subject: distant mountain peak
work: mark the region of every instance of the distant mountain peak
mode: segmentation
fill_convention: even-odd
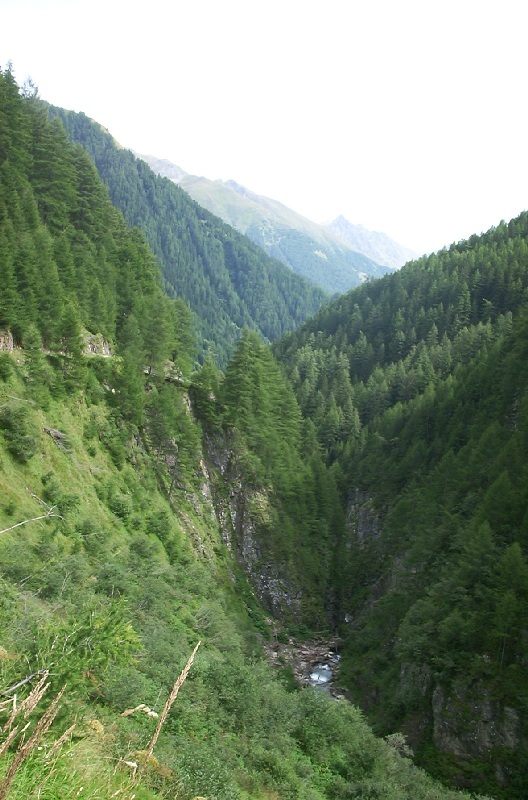
[[[236,191],[243,194],[245,194],[249,191],[245,187],[234,180],[232,179],[228,179],[227,181],[223,181],[224,184],[230,188],[231,188]]]
[[[143,155],[138,153],[134,153],[135,156],[149,164],[154,172],[167,178],[178,185],[181,184],[184,179],[190,177],[188,173],[179,166],[174,164],[167,159],[148,155]]]
[[[331,222],[326,224],[326,228],[342,240],[380,264],[393,269],[401,267],[405,263],[418,257],[419,253],[396,242],[383,232],[371,231],[361,224],[352,223],[341,214]]]

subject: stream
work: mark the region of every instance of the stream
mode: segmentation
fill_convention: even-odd
[[[284,644],[276,641],[266,646],[267,655],[270,661],[277,666],[287,666],[291,668],[296,681],[300,686],[311,686],[320,691],[326,692],[337,698],[343,698],[343,691],[335,683],[338,671],[340,656],[337,651],[338,639],[336,638],[326,640],[320,639],[299,642],[291,637]]]
[[[309,676],[309,685],[323,691],[330,692],[333,687],[340,658],[339,654],[330,654],[327,662],[319,663],[312,667]]]

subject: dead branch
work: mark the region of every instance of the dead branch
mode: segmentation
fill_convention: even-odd
[[[159,718],[159,714],[148,707],[144,704],[141,704],[132,709],[127,709],[121,713],[120,717],[126,717],[131,715],[138,711],[142,711],[144,713],[148,716],[155,718]]]
[[[29,523],[32,522],[53,517],[63,520],[63,517],[57,513],[53,513],[53,509],[57,507],[53,505],[46,514],[24,520],[0,531],[0,535],[15,529],[16,528]]]
[[[46,513],[35,517],[24,520],[2,530],[0,530],[0,535],[23,525],[36,521],[53,517],[63,520],[63,517],[54,511],[58,506],[49,506],[40,498],[34,493],[30,492],[31,497],[35,499],[43,506],[47,509]]]

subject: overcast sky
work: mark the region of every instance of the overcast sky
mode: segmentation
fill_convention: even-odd
[[[238,181],[258,193],[275,198],[319,223],[342,215],[373,230],[382,230],[403,244],[425,253],[487,229],[528,209],[527,6],[519,0],[267,0],[0,0],[0,65],[11,60],[19,84],[31,75],[45,101],[87,114],[102,124],[127,148],[168,159],[190,173]]]

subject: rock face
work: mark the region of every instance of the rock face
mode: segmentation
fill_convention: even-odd
[[[300,611],[300,596],[287,581],[280,571],[280,567],[264,554],[257,528],[265,525],[268,499],[263,491],[250,490],[240,485],[232,489],[228,501],[231,529],[225,532],[230,539],[235,555],[249,577],[261,602],[277,617],[296,616]]]
[[[288,579],[285,566],[277,563],[263,545],[269,512],[269,502],[265,487],[250,487],[244,484],[237,453],[227,441],[219,442],[208,441],[206,457],[210,479],[211,497],[223,540],[226,546],[234,555],[238,563],[248,577],[260,602],[275,616],[282,619],[295,619],[301,614],[301,595]]]
[[[105,357],[110,357],[112,353],[109,343],[103,338],[101,334],[93,334],[87,331],[83,332],[84,355],[97,355]]]
[[[10,331],[9,330],[5,331],[0,331],[0,352],[12,352],[14,348],[14,344],[13,337]]]
[[[504,707],[490,699],[489,692],[480,682],[474,682],[471,686],[460,681],[448,690],[441,687],[436,687],[432,697],[433,725],[433,742],[440,751],[464,758],[472,758],[485,759],[494,748],[518,749],[521,739],[519,714],[515,709]]]
[[[372,540],[376,540],[380,538],[382,529],[380,517],[373,504],[372,498],[360,489],[356,489],[352,492],[347,509],[347,528],[349,541],[355,540],[360,545]]]
[[[407,262],[416,259],[419,254],[415,251],[399,244],[383,233],[367,230],[364,226],[351,223],[341,215],[326,226],[330,231],[364,254],[378,263],[393,268],[399,268]]]

